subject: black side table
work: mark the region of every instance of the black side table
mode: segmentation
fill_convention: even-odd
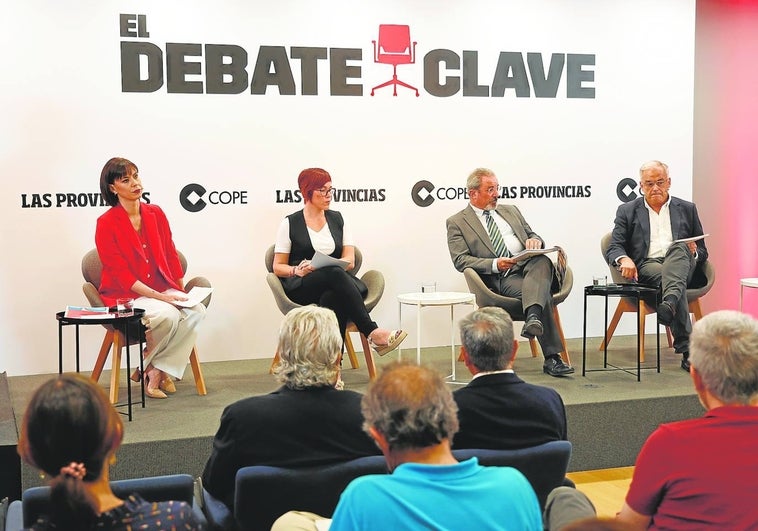
[[[71,317],[65,317],[65,312],[56,312],[56,318],[58,322],[59,374],[63,374],[63,327],[71,325],[75,326],[75,350],[76,372],[80,373],[80,355],[79,326],[94,325],[111,325],[124,335],[126,346],[127,394],[127,404],[114,404],[114,407],[120,407],[127,406],[127,420],[132,421],[132,401],[131,386],[128,379],[131,373],[130,360],[130,350],[129,325],[139,323],[144,314],[144,310],[135,308],[133,314],[128,316],[98,317],[77,318]],[[140,335],[139,364],[141,375],[144,369],[142,355],[143,339]],[[141,406],[145,408],[144,378],[141,378]],[[120,370],[120,368],[114,368],[111,370]]]
[[[584,303],[582,376],[586,376],[586,372],[614,370],[619,370],[633,374],[633,367],[619,367],[608,363],[607,346],[609,340],[607,336],[608,322],[608,296],[632,298],[636,300],[637,316],[637,361],[636,368],[637,382],[641,381],[641,369],[649,369],[656,368],[660,374],[660,324],[656,315],[656,339],[657,361],[655,367],[641,367],[641,338],[645,331],[641,329],[640,320],[640,306],[646,298],[654,298],[657,306],[661,291],[656,287],[630,283],[628,284],[592,285],[584,287]],[[587,300],[588,296],[604,296],[605,307],[604,324],[604,360],[602,369],[586,369],[587,310]]]

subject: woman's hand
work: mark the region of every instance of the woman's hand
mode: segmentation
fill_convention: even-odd
[[[165,293],[155,292],[158,294],[153,297],[162,301],[170,304],[174,304],[175,302],[188,300],[188,297],[182,294],[176,293]]]
[[[296,276],[303,277],[315,270],[310,264],[310,260],[303,260],[296,267],[295,265],[294,273]]]

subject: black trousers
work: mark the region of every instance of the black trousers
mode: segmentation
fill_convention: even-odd
[[[340,328],[340,333],[344,337],[346,327],[348,322],[353,322],[361,333],[367,337],[379,326],[371,318],[365,306],[363,298],[366,294],[366,286],[358,279],[338,266],[319,268],[304,276],[300,285],[285,291],[291,300],[301,305],[314,304],[331,309],[335,312]]]

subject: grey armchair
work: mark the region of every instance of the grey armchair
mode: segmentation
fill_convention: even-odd
[[[477,272],[471,268],[466,268],[463,273],[470,292],[475,295],[477,307],[494,306],[505,309],[514,321],[524,320],[522,304],[520,299],[500,295],[490,290],[485,284]],[[564,281],[559,291],[553,294],[553,314],[563,347],[562,358],[567,364],[571,363],[558,310],[558,304],[564,301],[570,293],[573,286],[573,272],[567,265]],[[532,357],[537,357],[537,341],[533,337],[529,340]]]
[[[699,299],[709,292],[715,281],[715,270],[711,262],[706,261],[703,269],[706,279],[706,284],[700,287],[687,289],[686,294],[690,313],[694,315],[694,321],[702,318],[702,310]],[[629,312],[636,314],[637,310],[635,298],[620,298],[620,299],[599,349],[604,350],[606,343],[610,342],[622,315]],[[645,330],[645,316],[656,312],[656,308],[644,301],[640,301],[640,330]],[[628,282],[614,266],[608,265],[613,283],[619,284]],[[600,247],[601,253],[605,262],[605,254],[610,244],[611,238],[610,232],[601,237]],[[640,348],[639,357],[641,362],[645,362],[644,347],[644,333],[640,340]],[[670,328],[666,327],[668,346],[673,348],[673,339]]]
[[[113,352],[111,369],[110,400],[115,404],[118,400],[119,377],[121,362],[121,352],[125,342],[124,334],[110,325],[103,325],[106,331],[95,365],[91,374],[92,379],[98,382],[112,346]],[[82,288],[90,306],[105,306],[98,291],[102,274],[102,265],[96,248],[92,249],[83,256],[81,267],[85,281]],[[197,389],[198,395],[206,395],[207,391],[200,365],[196,346],[194,346],[190,356],[190,362]],[[204,277],[196,277],[186,282],[185,287],[188,292],[193,286],[207,287],[211,286],[210,282]],[[133,335],[130,328],[130,338],[140,338],[144,333],[144,327],[139,324],[139,329]],[[187,261],[185,256],[179,251],[179,256],[183,271],[186,273]],[[211,298],[211,294],[202,303],[208,308]]]
[[[282,314],[287,314],[290,310],[301,306],[290,299],[286,294],[279,278],[273,272],[274,245],[267,249],[264,260],[267,271],[266,280],[272,292],[276,303]],[[364,304],[369,312],[379,303],[384,292],[385,282],[383,274],[375,270],[369,270],[360,277],[368,288],[368,293],[364,300]],[[348,323],[344,339],[346,349],[351,365],[354,369],[359,366],[354,347],[350,336],[350,332],[359,332],[353,323]],[[372,351],[367,338],[360,332],[360,336],[370,380],[376,377],[376,369]],[[358,247],[354,247],[355,253],[355,265],[352,272],[357,275],[362,263],[362,253]],[[272,368],[279,361],[276,357],[272,363]]]

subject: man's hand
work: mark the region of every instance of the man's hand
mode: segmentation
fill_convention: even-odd
[[[697,247],[696,242],[687,242],[687,246],[689,250],[693,256],[695,255],[697,251]]]
[[[619,262],[619,269],[623,277],[627,279],[637,281],[638,279],[638,275],[636,266],[631,258],[627,257],[622,257]]]
[[[497,259],[497,267],[499,271],[505,271],[513,267],[516,263],[515,259],[509,258],[502,258],[502,257]]]
[[[534,238],[530,238],[525,240],[525,247],[527,250],[540,249],[542,248],[542,242],[540,239]]]

